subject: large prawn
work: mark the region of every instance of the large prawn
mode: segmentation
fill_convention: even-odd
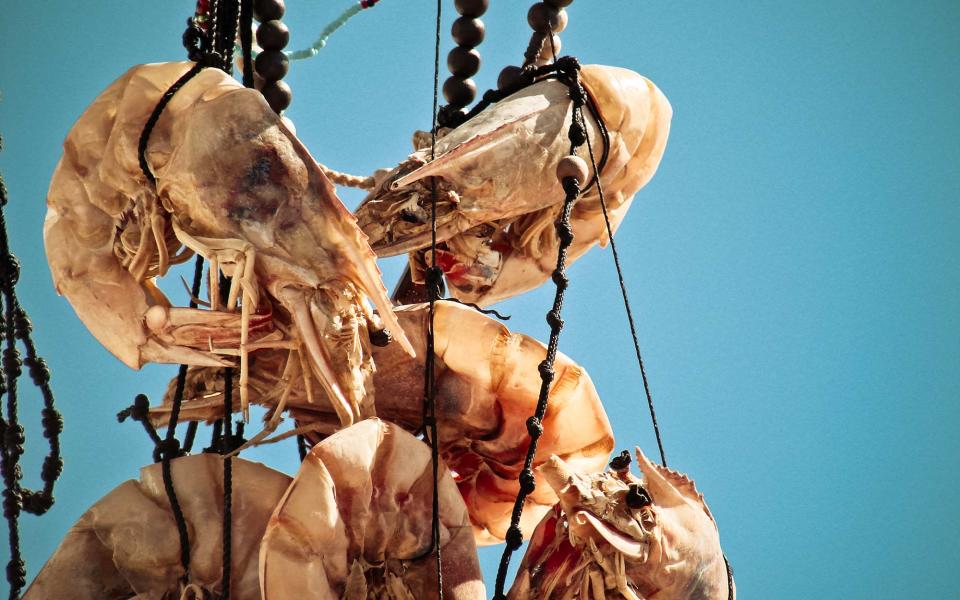
[[[171,463],[173,480],[188,528],[191,543],[190,578],[186,586],[181,586],[182,568],[178,533],[165,491],[160,464],[142,468],[139,479],[124,482],[87,510],[70,530],[25,594],[24,600],[41,600],[67,598],[78,600],[102,600],[106,598],[199,598],[222,589],[222,536],[223,476],[222,459],[216,455],[203,454],[175,459]],[[236,459],[233,463],[233,495],[231,573],[231,597],[241,600],[260,600],[257,557],[259,546],[271,515],[291,481],[290,477],[257,463]]]
[[[433,193],[437,194],[437,264],[444,270],[451,292],[459,299],[485,306],[544,284],[555,267],[558,239],[553,226],[565,196],[555,173],[558,161],[571,150],[567,135],[574,111],[566,84],[545,78],[503,99],[437,140],[434,161],[422,136],[414,138],[418,150],[393,170],[375,173],[375,187],[356,211],[360,227],[370,236],[373,249],[382,257],[409,252],[414,280],[420,279],[427,260],[423,252],[431,243],[430,204]],[[600,178],[611,228],[614,232],[626,214],[636,192],[655,174],[666,145],[673,110],[657,86],[635,72],[615,67],[588,65],[581,68],[581,82],[597,115],[584,111],[588,146],[580,149],[586,159],[588,149],[602,166]],[[606,246],[608,235],[597,186],[593,184],[577,201],[571,218],[575,238],[567,253],[568,265],[598,243]],[[593,116],[600,116],[608,133],[605,138]],[[595,176],[591,167],[588,181]]]
[[[436,574],[432,551],[432,494],[434,487],[430,450],[424,443],[397,426],[377,419],[368,419],[327,438],[311,450],[271,518],[260,549],[260,574],[263,599],[318,598],[325,600],[405,600],[437,598]],[[440,546],[443,558],[444,600],[481,600],[486,597],[467,512],[447,469],[441,465],[436,485],[439,496]]]
[[[157,182],[151,185],[138,164],[138,141],[149,116],[164,92],[191,68],[190,62],[136,66],[108,88],[80,118],[68,136],[49,190],[45,242],[54,282],[95,337],[126,365],[136,369],[148,361],[208,366],[227,365],[239,356],[241,404],[246,412],[250,352],[265,348],[281,348],[295,356],[323,387],[343,424],[372,414],[370,341],[367,329],[390,328],[401,347],[413,352],[394,316],[373,255],[364,236],[309,153],[257,91],[246,89],[218,69],[203,69],[174,95],[151,133],[144,157]],[[210,260],[209,310],[174,308],[152,282],[173,264],[187,259],[193,250]],[[232,278],[226,302],[220,302],[219,272]],[[368,300],[379,310],[379,317],[372,312]]]
[[[550,511],[534,532],[508,599],[513,600],[600,600],[618,598],[624,600],[735,600],[735,587],[721,548],[717,526],[703,498],[692,481],[684,475],[653,463],[637,448],[636,455],[643,477],[639,479],[629,471],[629,453],[623,453],[615,470],[599,473],[580,472],[558,457],[553,457],[539,469],[561,499],[558,505]]]
[[[527,336],[510,332],[505,326],[478,311],[456,303],[440,301],[435,309],[436,397],[440,452],[453,474],[467,506],[478,545],[503,541],[519,486],[518,479],[529,439],[525,423],[537,403],[540,384],[537,368],[546,355],[545,345]],[[576,468],[590,472],[603,468],[613,447],[612,430],[593,383],[586,371],[560,352],[555,363],[557,375],[551,391],[534,465],[543,464],[551,454],[558,454]],[[421,428],[424,362],[429,314],[426,304],[396,308],[398,321],[418,353],[415,360],[393,345],[374,348],[377,415],[414,432]],[[279,422],[283,411],[288,411],[314,440],[339,429],[337,420],[324,406],[308,402],[294,363],[290,364],[282,352],[266,351],[259,355],[250,377],[251,397],[271,409],[271,428]],[[181,419],[210,420],[222,417],[223,381],[213,369],[191,369]],[[534,492],[527,497],[523,515],[523,531],[529,532],[558,498],[552,488],[540,477]],[[173,388],[172,383],[163,405],[151,410],[155,423],[162,424],[168,416]]]

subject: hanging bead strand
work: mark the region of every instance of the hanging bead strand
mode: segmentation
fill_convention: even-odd
[[[471,78],[479,71],[481,60],[480,54],[476,49],[482,42],[485,36],[485,26],[480,18],[488,8],[489,0],[455,0],[455,7],[460,16],[453,24],[451,30],[452,37],[457,44],[448,54],[447,65],[451,75],[444,83],[442,90],[448,105],[443,107],[438,115],[438,125],[446,127],[455,127],[463,121],[465,113],[463,109],[475,99],[477,92],[477,86]]]
[[[289,106],[292,100],[292,89],[281,79],[288,73],[289,59],[283,51],[289,41],[289,30],[281,20],[285,12],[285,4],[283,0],[255,0],[253,10],[254,18],[260,23],[256,33],[257,44],[264,50],[256,56],[254,67],[257,78],[257,86],[273,110],[279,114]]]
[[[555,56],[560,56],[561,44],[558,34],[566,28],[568,21],[566,9],[574,0],[546,0],[532,5],[527,14],[528,25],[534,30],[524,56],[523,67],[507,66],[500,72],[497,82],[497,88],[501,91],[518,88],[524,79],[528,78],[530,69],[550,63]]]

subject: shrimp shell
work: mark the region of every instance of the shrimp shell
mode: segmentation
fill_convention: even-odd
[[[409,252],[415,281],[420,281],[426,260],[422,251],[430,246],[429,204],[434,183],[438,192],[438,264],[444,271],[451,291],[458,299],[486,306],[537,287],[548,279],[556,264],[558,241],[553,225],[565,196],[555,172],[558,161],[571,151],[567,136],[573,114],[567,86],[555,80],[541,80],[489,107],[437,141],[436,159],[429,162],[429,148],[421,148],[392,171],[375,176],[379,185],[356,210],[360,226],[370,237],[373,248],[381,257]],[[624,217],[636,192],[648,182],[659,166],[669,133],[672,108],[663,93],[649,80],[627,69],[587,64],[581,70],[582,83],[601,116],[608,133],[607,159],[600,177],[611,228],[614,232]],[[568,251],[568,265],[598,243],[604,247],[609,239],[596,186],[592,186],[576,201],[571,220],[575,239]],[[585,127],[597,162],[605,145],[594,118],[585,110]],[[586,145],[578,152],[591,164]]]
[[[93,600],[134,597],[141,599],[179,598],[181,593],[179,580],[183,573],[178,533],[165,490],[160,463],[142,468],[139,481],[129,480],[120,485],[87,510],[70,530],[25,594],[24,600],[60,599]],[[222,585],[222,551],[223,461],[218,455],[202,454],[174,459],[171,464],[174,485],[187,524],[191,542],[190,583],[209,592],[218,591]],[[257,463],[234,458],[233,472],[231,597],[237,600],[258,600],[260,595],[257,566],[258,548],[271,514],[292,478]]]
[[[430,551],[433,477],[429,447],[396,425],[371,418],[339,432],[313,447],[271,518],[260,549],[260,574],[263,600],[295,598],[349,599],[374,598],[436,598],[435,561]],[[486,597],[467,512],[447,469],[441,465],[439,476],[440,529],[445,599],[480,600]]]
[[[547,353],[543,344],[525,335],[511,333],[505,326],[476,310],[457,303],[440,301],[435,308],[436,398],[440,450],[455,479],[468,509],[478,545],[503,542],[519,487],[518,479],[529,440],[525,422],[534,412],[540,389],[538,366]],[[584,369],[559,352],[554,365],[556,376],[550,394],[534,464],[539,466],[555,453],[585,472],[604,468],[614,444],[612,430],[593,383]],[[374,350],[377,415],[414,432],[421,428],[428,306],[424,304],[398,307],[395,314],[418,354],[415,360],[393,344]],[[325,406],[307,402],[299,380],[283,381],[285,355],[277,352],[260,354],[250,376],[253,400],[275,409],[281,397],[286,394],[285,408],[305,427],[314,427],[313,440],[336,430],[339,425]],[[212,369],[194,369],[189,372],[186,397],[181,414],[182,419],[216,419],[221,415],[223,383]],[[527,497],[521,525],[527,535],[558,497],[543,479],[539,478],[534,492]],[[155,424],[163,424],[169,412],[173,381],[162,406],[151,410]]]

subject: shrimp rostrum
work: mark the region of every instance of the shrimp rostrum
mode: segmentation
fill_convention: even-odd
[[[465,501],[478,545],[497,543],[504,539],[519,486],[518,482],[529,440],[525,421],[533,414],[539,395],[540,381],[537,370],[547,351],[543,344],[525,335],[513,333],[494,319],[458,303],[442,301],[435,304],[436,402],[440,451]],[[576,467],[589,473],[604,468],[614,444],[611,426],[588,372],[560,352],[555,361],[557,376],[552,385],[534,464],[541,465],[554,453]],[[377,415],[412,431],[420,430],[422,423],[424,362],[429,314],[427,304],[397,307],[396,317],[418,354],[413,359],[394,344],[373,348]],[[338,429],[340,424],[327,406],[308,402],[299,380],[284,381],[284,353],[265,350],[253,366],[250,381],[252,398],[269,406],[275,423],[286,409],[314,441]],[[212,369],[191,369],[180,418],[210,420],[221,415],[223,381]],[[521,526],[528,534],[558,497],[541,476],[533,493],[527,496]],[[162,406],[150,411],[155,424],[164,423],[169,413],[172,385]]]
[[[41,600],[67,598],[78,600],[102,600],[106,598],[204,598],[223,590],[222,553],[223,462],[218,455],[202,454],[175,459],[171,463],[173,481],[190,536],[190,577],[184,586],[178,532],[165,490],[160,464],[142,468],[139,480],[125,481],[87,510],[70,530],[25,594],[24,600]],[[291,481],[290,477],[257,463],[236,459],[233,464],[233,495],[231,573],[231,597],[241,600],[259,600],[258,557],[259,546],[272,513]]]
[[[125,364],[136,369],[149,361],[214,366],[239,363],[241,405],[246,408],[250,352],[277,347],[297,357],[302,374],[313,373],[345,425],[372,413],[369,329],[388,328],[402,347],[412,350],[395,319],[374,258],[364,236],[309,153],[256,90],[247,89],[218,69],[203,69],[175,94],[151,132],[144,157],[156,183],[149,182],[138,163],[138,142],[148,118],[164,92],[191,68],[191,63],[162,63],[135,67],[108,88],[80,118],[68,136],[48,194],[45,242],[54,282],[95,337]],[[210,262],[208,309],[174,308],[152,281],[195,251]],[[220,273],[230,278],[221,295]]]
[[[375,174],[376,186],[357,209],[358,221],[380,257],[409,253],[415,281],[429,261],[423,254],[431,244],[431,199],[437,194],[437,264],[443,269],[452,294],[462,300],[486,306],[537,287],[547,280],[556,264],[558,241],[553,225],[560,212],[565,195],[556,176],[557,163],[571,151],[567,133],[575,113],[566,83],[544,78],[494,104],[437,140],[434,160],[430,160],[430,147],[421,141],[419,149],[392,171]],[[605,245],[609,239],[598,192],[601,186],[612,231],[618,227],[638,190],[655,174],[666,145],[673,110],[657,86],[635,72],[615,67],[588,65],[581,68],[581,82],[595,111],[582,111],[588,143],[579,150],[589,166],[591,151],[601,171],[598,184],[589,185],[574,206],[571,222],[575,238],[568,251],[568,262],[576,260],[596,244]],[[607,135],[603,136],[596,116],[603,122]],[[596,176],[591,166],[588,181]]]
[[[561,500],[547,515],[534,532],[508,598],[512,600],[554,599],[587,600],[734,600],[736,591],[721,548],[717,526],[702,496],[692,481],[683,474],[652,463],[638,448],[635,453],[643,476],[639,479],[629,471],[629,454],[624,452],[616,470],[599,473],[584,473],[573,468],[558,457],[553,457],[539,469]]]
[[[439,543],[442,554],[443,600],[481,600],[486,598],[470,524],[464,505],[446,467],[439,464],[438,479],[434,482],[430,448],[405,430],[378,419],[367,419],[335,434],[312,448],[270,520],[260,548],[260,572],[263,600],[314,598],[326,600],[389,600],[438,599],[432,539],[432,498],[435,482],[439,499]]]

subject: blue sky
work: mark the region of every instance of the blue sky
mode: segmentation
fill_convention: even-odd
[[[618,235],[670,464],[693,475],[713,510],[743,598],[862,598],[947,597],[956,593],[951,571],[959,561],[957,501],[960,334],[957,306],[960,246],[959,111],[960,6],[953,2],[580,2],[573,4],[562,50],[590,63],[624,66],[648,76],[662,88],[675,109],[671,137],[659,172],[634,203]],[[157,399],[176,368],[156,365],[134,373],[97,345],[52,287],[40,239],[46,189],[68,128],[101,90],[133,64],[182,59],[179,39],[191,2],[52,2],[9,4],[0,23],[0,131],[6,140],[0,163],[12,200],[6,211],[13,249],[24,265],[18,291],[36,326],[36,342],[53,369],[55,390],[67,423],[63,441],[67,465],[50,515],[22,520],[30,579],[72,523],[91,504],[151,459],[143,431],[113,417],[141,391]],[[314,60],[294,64],[287,79],[295,93],[289,114],[314,156],[331,167],[361,174],[396,163],[409,153],[411,131],[429,126],[432,77],[432,2],[384,0],[349,23]],[[656,452],[609,252],[596,250],[573,265],[561,349],[588,369],[611,417],[619,446]],[[526,3],[495,2],[488,14],[479,87],[491,87],[501,66],[519,61],[527,41]],[[551,288],[545,287],[503,304],[512,328],[545,340]],[[291,47],[305,46],[348,2],[290,2]],[[35,399],[27,396],[21,409],[31,435],[28,483],[36,485],[42,448]],[[250,457],[291,473],[296,467],[295,448],[282,446],[250,452]],[[499,547],[481,554],[491,588]],[[452,3],[446,4],[443,49],[451,48]],[[383,262],[388,288],[396,279],[403,261]],[[342,194],[351,208],[360,196]]]

